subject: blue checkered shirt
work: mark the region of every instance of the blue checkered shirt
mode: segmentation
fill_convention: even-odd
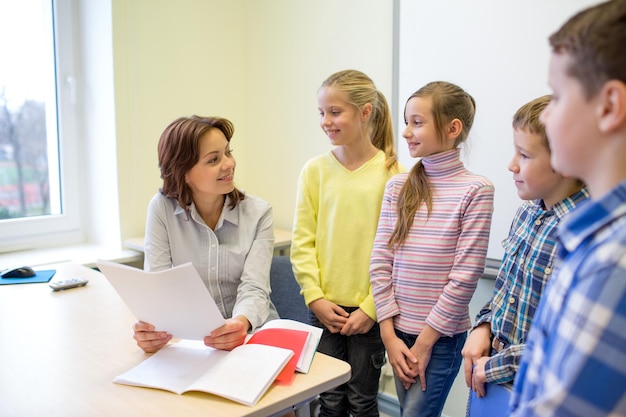
[[[504,344],[505,348],[491,357],[485,364],[485,371],[487,382],[500,384],[507,382],[512,382],[518,369],[529,329],[545,285],[551,275],[557,250],[556,237],[557,225],[563,217],[589,196],[587,190],[583,189],[553,205],[550,210],[544,210],[542,200],[527,201],[518,210],[512,222],[508,237],[502,243],[505,253],[496,279],[494,293],[491,299],[481,310],[476,318],[476,326],[490,321],[492,338],[496,338]]]
[[[562,248],[558,255],[560,260],[558,269],[548,284],[529,333],[525,350],[515,384],[512,402],[512,416],[562,416],[573,417],[626,416],[626,180],[608,194],[579,208],[560,224],[558,233]]]

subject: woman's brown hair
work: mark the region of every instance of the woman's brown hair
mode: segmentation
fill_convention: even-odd
[[[473,97],[456,85],[448,82],[438,81],[429,83],[412,94],[407,101],[417,97],[430,98],[432,103],[431,110],[436,130],[439,135],[439,139],[443,142],[447,125],[456,118],[462,123],[462,129],[455,141],[455,148],[466,140],[473,123],[476,108]],[[397,221],[388,243],[389,249],[395,249],[405,242],[413,223],[416,212],[422,204],[426,204],[429,216],[432,209],[432,195],[428,178],[423,165],[420,159],[411,169],[398,197],[397,208]],[[405,123],[409,122],[405,118]]]
[[[189,214],[189,206],[192,202],[192,194],[184,179],[188,172],[199,160],[199,143],[201,138],[212,129],[220,129],[229,143],[234,133],[234,126],[229,120],[218,117],[203,117],[194,115],[190,117],[181,117],[170,123],[163,132],[158,143],[158,159],[163,185],[160,191],[165,197],[176,199],[182,208]],[[245,198],[245,194],[236,188],[226,195],[230,198],[230,209],[235,208],[239,202]]]

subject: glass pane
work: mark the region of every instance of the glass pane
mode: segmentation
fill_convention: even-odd
[[[61,214],[61,208],[58,147],[54,41],[52,2],[48,0],[0,0],[0,108],[0,221],[26,217]]]

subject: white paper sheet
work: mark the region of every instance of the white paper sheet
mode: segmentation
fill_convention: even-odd
[[[99,260],[95,263],[133,313],[137,319],[154,325],[156,330],[168,332],[176,338],[184,339],[201,340],[213,330],[223,325],[225,321],[213,299],[197,272],[191,263],[180,265],[167,270],[155,272],[146,272],[141,269],[104,260]]]

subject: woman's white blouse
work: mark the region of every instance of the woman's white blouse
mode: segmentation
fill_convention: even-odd
[[[228,197],[214,231],[208,227],[192,203],[189,217],[175,199],[165,197],[158,192],[149,203],[146,226],[144,270],[149,271],[159,271],[188,262],[192,262],[225,318],[243,315],[249,320],[253,329],[278,316],[270,300],[270,283],[269,274],[273,252],[274,239],[272,210],[270,204],[249,194],[234,209],[230,210]]]

